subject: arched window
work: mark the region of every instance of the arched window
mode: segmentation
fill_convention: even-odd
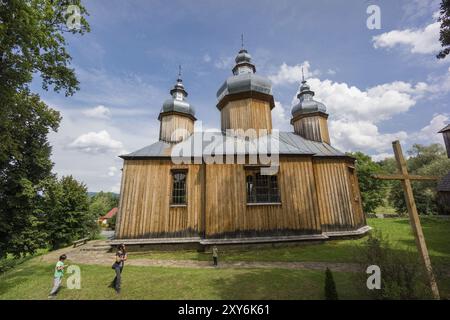
[[[173,180],[172,186],[173,184],[172,191],[172,199],[171,203],[174,205],[185,205],[187,202],[186,191],[186,187],[187,171],[183,170],[183,171],[179,170],[176,170],[172,171],[172,182]]]

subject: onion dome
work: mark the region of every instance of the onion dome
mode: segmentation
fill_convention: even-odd
[[[168,99],[164,102],[159,115],[158,119],[160,120],[162,116],[167,113],[174,112],[178,113],[185,114],[195,119],[195,110],[193,106],[186,100],[188,94],[183,85],[181,77],[181,70],[175,85],[170,91],[172,98]]]
[[[252,58],[248,51],[242,48],[237,55],[235,59],[236,63],[232,70],[233,74],[223,84],[217,92],[217,96],[220,106],[220,102],[225,96],[245,92],[251,92],[260,93],[266,95],[272,95],[272,85],[269,79],[255,74],[256,70],[255,66],[252,62]]]
[[[310,88],[306,81],[303,79],[302,83],[300,87],[300,91],[297,97],[299,99],[299,103],[294,106],[292,110],[292,116],[294,117],[303,114],[319,112],[326,113],[326,107],[324,104],[313,99],[314,93]]]

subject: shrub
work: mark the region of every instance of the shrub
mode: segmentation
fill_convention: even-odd
[[[362,287],[366,294],[375,299],[398,299],[402,300],[421,299],[431,298],[430,292],[424,268],[417,253],[413,251],[398,250],[391,246],[388,240],[384,239],[380,231],[377,233],[371,233],[360,255],[357,258],[362,268],[360,275],[360,279]],[[367,275],[365,271],[369,265],[376,265],[380,267],[381,273],[381,288],[370,290],[366,287]]]

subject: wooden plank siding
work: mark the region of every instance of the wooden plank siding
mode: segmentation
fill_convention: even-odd
[[[354,164],[345,159],[327,158],[322,159],[314,158],[314,172],[318,197],[318,201],[322,228],[324,232],[333,231],[354,230],[365,225],[365,219],[362,211],[359,190],[357,180],[355,185],[356,174],[350,175],[348,167]]]
[[[193,133],[194,129],[194,121],[192,118],[180,115],[174,114],[169,115],[165,115],[161,118],[160,127],[160,140],[168,142],[179,142],[186,138]]]
[[[257,99],[249,98],[247,99],[232,101],[222,108],[221,113],[221,126],[222,130],[231,129],[241,130],[255,129],[259,135],[258,129],[266,129],[267,133],[271,133],[272,127],[272,121],[270,103],[266,101],[264,101]]]
[[[206,188],[208,196],[206,200],[206,238],[235,237],[245,237],[263,235],[284,235],[320,233],[320,223],[318,217],[318,209],[315,190],[311,157],[306,157],[282,159],[278,176],[278,181],[281,199],[281,204],[265,205],[247,205],[246,184],[246,173],[244,165],[222,164],[207,165],[207,184]]]
[[[197,236],[201,221],[202,174],[201,165],[175,165],[169,160],[126,160],[124,164],[123,179],[123,184],[119,210],[119,222],[117,236],[119,238],[185,237]],[[188,169],[187,178],[187,206],[171,206],[172,178],[171,169]]]
[[[335,231],[354,230],[365,225],[365,219],[362,211],[356,174],[351,171],[352,161],[346,158],[317,158],[309,156],[280,157],[278,184],[282,204],[247,205],[246,182],[246,169],[244,165],[233,164],[183,165],[175,165],[169,160],[126,160],[124,165],[117,231],[116,236],[120,239],[134,238],[183,237],[228,238],[314,234],[319,234],[325,231]],[[187,180],[187,207],[170,207],[172,182],[171,169],[188,169]]]
[[[322,116],[313,116],[307,117],[300,118],[294,121],[293,122],[294,130],[297,134],[310,140],[324,142],[330,144],[330,140],[327,122],[326,118]]]

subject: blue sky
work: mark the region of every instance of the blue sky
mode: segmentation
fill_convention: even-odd
[[[199,0],[169,1],[128,1],[92,0],[84,2],[90,14],[88,18],[92,31],[85,36],[68,38],[72,62],[81,83],[81,90],[71,97],[40,90],[38,78],[32,86],[48,104],[61,112],[63,119],[59,132],[51,134],[55,171],[60,175],[72,174],[87,184],[90,191],[118,191],[120,184],[121,153],[134,151],[157,140],[159,127],[157,116],[175,81],[179,63],[183,68],[183,80],[189,94],[188,99],[196,108],[197,118],[202,121],[203,130],[220,126],[220,115],[216,107],[216,91],[231,72],[234,58],[240,48],[240,35],[244,32],[246,48],[252,56],[258,73],[272,79],[276,107],[273,111],[274,126],[284,131],[292,131],[289,122],[303,67],[317,98],[328,107],[330,133],[333,145],[344,151],[362,151],[381,159],[391,154],[391,141],[400,139],[405,148],[414,143],[443,142],[436,132],[449,121],[450,73],[450,58],[440,62],[434,57],[439,49],[438,28],[434,14],[438,9],[439,1],[352,1],[346,0],[324,1],[205,1]],[[366,25],[368,5],[378,5],[381,10],[381,30],[369,30]]]

